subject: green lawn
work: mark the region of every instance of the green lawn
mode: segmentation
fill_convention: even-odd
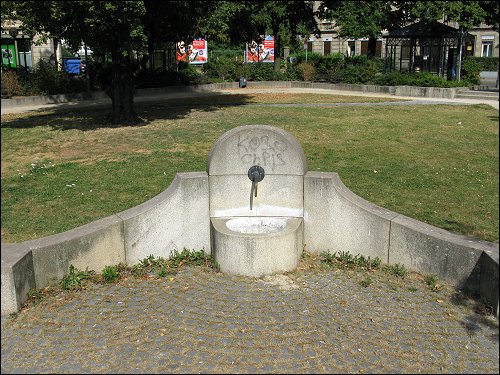
[[[236,126],[252,124],[265,124],[283,128],[296,137],[303,147],[310,171],[326,171],[337,172],[346,186],[361,197],[386,208],[451,231],[498,243],[499,213],[499,156],[498,111],[486,105],[463,106],[437,105],[311,107],[272,107],[240,104],[274,103],[379,101],[388,99],[308,94],[239,94],[154,102],[137,104],[138,113],[150,121],[144,126],[110,127],[102,121],[108,108],[58,110],[2,116],[1,140],[2,150],[2,242],[19,242],[65,231],[145,202],[167,188],[177,172],[204,171],[209,151],[213,144],[223,133]]]

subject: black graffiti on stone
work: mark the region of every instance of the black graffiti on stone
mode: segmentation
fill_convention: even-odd
[[[269,168],[273,171],[277,167],[286,165],[285,157],[284,155],[287,148],[287,144],[279,139],[275,139],[267,135],[255,136],[257,135],[251,135],[245,138],[238,134],[238,139],[237,146],[239,158],[243,163],[248,164],[258,165]]]

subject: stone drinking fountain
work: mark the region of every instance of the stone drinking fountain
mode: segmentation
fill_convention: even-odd
[[[356,195],[345,186],[336,172],[307,172],[306,158],[298,141],[284,129],[265,125],[247,125],[234,128],[223,134],[214,144],[208,157],[207,170],[203,172],[178,173],[166,190],[141,205],[65,232],[35,240],[12,244],[1,243],[2,274],[1,281],[2,315],[16,312],[27,298],[30,289],[43,288],[67,275],[70,265],[83,270],[87,268],[99,272],[106,266],[122,263],[133,265],[151,255],[168,259],[174,252],[185,249],[200,250],[212,255],[223,273],[253,277],[293,271],[297,266],[304,249],[313,254],[345,252],[379,259],[386,264],[401,264],[411,270],[426,274],[432,274],[462,290],[476,294],[490,305],[498,316],[499,286],[498,264],[499,260],[498,244],[473,239],[438,228],[375,205]]]
[[[305,156],[298,142],[287,132],[281,129],[262,125],[254,125],[235,128],[223,135],[214,145],[209,156],[207,169],[210,189],[210,215],[212,239],[212,252],[222,272],[255,277],[294,270],[302,253],[303,245],[303,194],[304,176],[307,170]]]

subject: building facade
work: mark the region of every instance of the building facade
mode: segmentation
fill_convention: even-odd
[[[54,44],[52,39],[48,39],[46,42],[42,42],[36,37],[33,39],[28,36],[23,34],[19,27],[19,23],[8,24],[2,25],[1,36],[2,62],[2,68],[17,67],[22,67],[33,68],[41,60],[49,61],[54,61]],[[57,56],[62,57],[62,49],[59,42],[57,50]]]
[[[342,38],[338,36],[338,29],[335,25],[334,20],[324,19],[317,19],[321,35],[319,38],[311,35],[307,41],[307,48],[308,52],[314,52],[323,55],[341,53],[347,56],[362,55],[366,55],[368,50],[368,38],[356,39]],[[464,41],[464,56],[487,57],[499,57],[499,33],[487,25],[482,24],[478,27],[466,31],[474,37],[474,42]],[[388,33],[387,29],[381,32],[381,37],[377,40],[376,57],[385,57],[385,41],[382,37]],[[458,24],[454,22],[443,23],[454,28],[458,30]],[[316,11],[320,5],[321,1],[314,1],[313,8]]]

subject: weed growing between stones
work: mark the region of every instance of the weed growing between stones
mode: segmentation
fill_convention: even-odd
[[[341,269],[351,269],[372,270],[380,268],[381,260],[377,257],[372,260],[370,256],[366,257],[359,254],[354,256],[347,252],[339,252],[337,256],[337,252],[331,253],[326,252],[322,252],[321,255],[323,263],[331,267],[335,267]]]
[[[387,265],[383,266],[383,271],[389,274],[397,277],[404,278],[408,275],[408,270],[402,264],[396,263],[397,264]]]
[[[104,267],[100,274],[88,269],[84,271],[78,269],[72,265],[70,265],[68,274],[61,279],[58,283],[39,289],[31,289],[28,293],[27,301],[22,305],[21,310],[25,310],[38,304],[46,298],[50,296],[56,296],[60,297],[62,294],[87,289],[92,283],[99,284],[115,283],[123,279],[130,277],[149,278],[161,278],[175,275],[183,267],[194,266],[201,267],[208,272],[212,271],[219,272],[218,263],[202,250],[198,251],[190,250],[185,248],[180,252],[174,250],[171,257],[167,259],[150,255],[143,259],[137,264],[132,266],[128,266],[123,263],[116,265],[109,265]],[[14,313],[9,316],[14,319],[18,317],[19,313]]]

